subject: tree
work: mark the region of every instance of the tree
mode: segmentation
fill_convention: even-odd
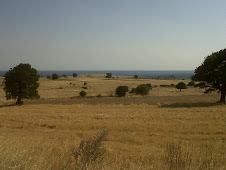
[[[226,58],[226,48],[217,52],[213,53],[205,58],[204,62],[198,67],[195,69],[195,73],[192,77],[192,80],[195,81],[203,81],[207,83],[207,87],[214,89],[220,90],[221,94],[220,102],[225,102],[226,90],[226,62],[225,64]]]
[[[134,79],[138,79],[140,77],[138,75],[134,75]]]
[[[73,77],[76,78],[77,77],[77,73],[73,73]]]
[[[52,80],[55,80],[59,78],[59,76],[58,75],[54,73],[52,76]]]
[[[181,90],[180,91],[182,90],[180,89],[187,89],[187,87],[185,83],[184,82],[180,82],[174,87]]]
[[[128,86],[118,86],[116,89],[116,95],[120,97],[123,97],[127,94],[125,93],[129,91],[129,90]]]
[[[106,78],[112,78],[112,73],[106,73]]]
[[[23,64],[21,63],[12,69],[12,68],[5,74],[5,78],[4,79],[5,84],[4,91],[5,91],[7,100],[12,99],[17,99],[16,105],[17,104],[23,104],[22,99],[27,99],[38,98],[40,97],[37,90],[39,86],[39,85],[38,81],[40,76],[38,74],[36,69],[32,68],[30,64]]]

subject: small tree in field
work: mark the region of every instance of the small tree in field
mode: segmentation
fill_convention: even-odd
[[[54,73],[52,76],[52,80],[55,80],[59,78],[59,76],[58,75]]]
[[[106,78],[112,78],[112,73],[107,73],[106,76]]]
[[[140,77],[138,75],[134,75],[134,79],[138,79]]]
[[[39,76],[36,69],[33,68],[32,69],[30,64],[21,64],[23,63],[20,64],[12,69],[12,67],[5,75],[4,81],[5,83],[4,92],[5,90],[7,100],[10,99],[17,99],[16,105],[17,104],[23,104],[22,99],[27,99],[38,98],[40,97],[38,93],[37,89],[39,86],[38,79],[39,81]]]
[[[77,73],[73,73],[73,77],[76,78],[77,77]]]
[[[221,102],[225,102],[226,90],[226,48],[217,52],[213,53],[205,58],[204,62],[198,67],[195,69],[195,73],[192,77],[192,80],[195,81],[201,81],[206,82],[207,85],[206,86],[213,89],[218,89],[221,93],[220,103]]]
[[[187,89],[187,87],[185,83],[184,82],[180,82],[174,87],[181,90],[180,91],[183,89]]]
[[[120,97],[123,97],[127,94],[125,93],[129,91],[129,90],[128,86],[118,86],[116,89],[116,95]]]
[[[84,91],[81,91],[80,94],[81,97],[84,97],[88,94]]]

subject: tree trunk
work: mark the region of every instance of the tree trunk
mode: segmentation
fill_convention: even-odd
[[[23,101],[21,101],[21,97],[18,97],[17,100],[16,104],[18,105],[22,105],[23,103]]]
[[[221,97],[220,102],[225,102],[226,90],[226,85],[224,83],[222,86],[221,93]]]

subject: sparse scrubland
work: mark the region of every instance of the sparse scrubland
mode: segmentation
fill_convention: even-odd
[[[70,76],[53,80],[43,77],[39,79],[40,85],[38,91],[41,99],[29,100],[24,100],[24,105],[18,107],[13,100],[6,101],[2,85],[3,77],[0,78],[0,169],[75,169],[79,168],[98,169],[190,169],[225,169],[225,122],[226,104],[217,102],[221,96],[216,90],[210,94],[204,94],[205,89],[201,89],[190,86],[181,91],[170,85],[182,82],[188,84],[191,80],[169,80],[137,79],[126,77],[113,78],[109,79],[102,75],[83,75],[75,78]],[[130,90],[142,84],[152,84],[152,90],[145,96],[127,93],[125,97],[115,97],[115,89],[119,86],[128,86]],[[87,93],[86,97],[80,98],[79,93],[83,90]],[[87,149],[90,154],[83,154]],[[85,81],[87,89],[83,89]],[[159,85],[169,85],[165,87]]]

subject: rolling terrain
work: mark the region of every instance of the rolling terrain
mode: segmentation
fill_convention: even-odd
[[[173,87],[160,87],[160,85],[165,85],[176,84],[181,81],[183,81],[187,84],[190,80],[167,80],[143,79],[133,79],[129,77],[121,77],[107,80],[103,75],[85,75],[75,78],[71,77],[54,80],[50,80],[44,77],[40,78],[40,86],[38,90],[41,98],[36,100],[25,100],[25,104],[21,106],[16,106],[14,100],[7,101],[4,97],[3,85],[1,85],[4,78],[0,76],[0,169],[76,169],[72,152],[72,149],[78,147],[82,139],[87,139],[96,135],[105,129],[109,132],[103,146],[107,149],[101,162],[91,165],[89,169],[172,169],[175,163],[169,160],[170,155],[178,154],[179,165],[175,166],[187,169],[225,169],[225,122],[226,104],[215,103],[220,99],[220,94],[216,92],[209,94],[203,94],[204,90],[199,88],[189,87],[181,92]],[[126,97],[114,97],[115,88],[120,85],[127,85],[130,89],[135,87],[140,84],[146,84],[151,82],[153,88],[148,95],[143,97],[128,93]],[[79,93],[82,89],[87,92],[87,97],[83,98],[79,97]],[[95,97],[100,94],[103,97]],[[85,81],[88,85],[83,85]]]

